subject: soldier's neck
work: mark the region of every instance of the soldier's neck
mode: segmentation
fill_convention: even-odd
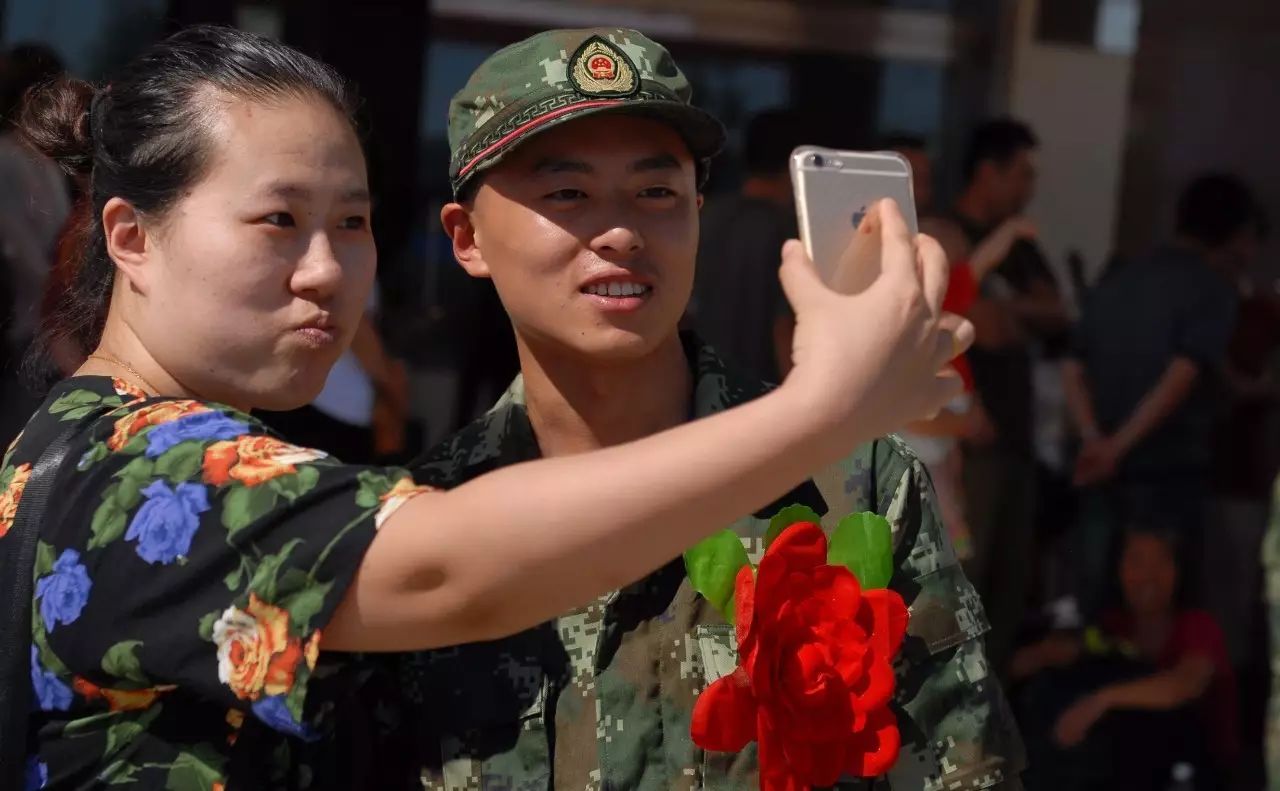
[[[544,458],[587,452],[639,439],[683,423],[688,419],[693,383],[689,365],[678,335],[674,333],[651,353],[639,359],[603,363],[517,338],[528,416]]]

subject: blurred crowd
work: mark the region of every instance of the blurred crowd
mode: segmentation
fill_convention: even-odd
[[[1272,438],[1280,395],[1274,374],[1280,340],[1280,297],[1260,282],[1257,250],[1268,229],[1264,213],[1246,183],[1231,174],[1207,173],[1188,182],[1178,200],[1174,236],[1137,257],[1115,259],[1089,279],[1079,259],[1055,268],[1037,244],[1038,226],[1024,214],[1036,191],[1036,133],[1015,119],[994,119],[972,130],[963,167],[964,187],[950,203],[935,200],[928,141],[900,135],[850,146],[898,151],[911,164],[920,227],[941,242],[953,266],[947,307],[970,317],[978,333],[975,347],[956,363],[969,392],[934,420],[908,427],[904,435],[931,474],[947,526],[992,622],[987,654],[1010,689],[1030,754],[1029,789],[1257,788],[1263,706],[1269,684],[1260,556],[1277,465]],[[780,111],[753,122],[746,147],[751,174],[737,195],[708,201],[693,324],[730,356],[769,376],[785,374],[790,320],[773,278],[777,242],[795,232],[785,154],[802,142],[795,119]]]
[[[1178,202],[1174,236],[1142,255],[1114,259],[1087,276],[1081,261],[1050,262],[1037,243],[1038,227],[1025,213],[1036,191],[1036,133],[1015,119],[995,119],[973,129],[963,164],[963,188],[946,201],[934,193],[929,141],[906,136],[844,141],[841,147],[898,151],[911,165],[921,229],[939,239],[953,266],[947,307],[970,317],[978,333],[974,349],[956,361],[967,392],[934,420],[907,427],[904,436],[930,472],[949,532],[992,622],[987,655],[1010,689],[1030,752],[1029,789],[1247,788],[1252,765],[1262,766],[1264,700],[1270,687],[1262,549],[1278,462],[1274,438],[1280,385],[1274,373],[1280,341],[1280,297],[1257,273],[1259,243],[1267,231],[1266,217],[1246,182],[1230,174],[1207,173],[1187,183]],[[777,109],[754,118],[745,132],[745,176],[735,192],[709,196],[704,212],[697,278],[688,324],[738,367],[775,382],[786,375],[794,323],[777,283],[779,249],[797,230],[787,160],[806,128],[791,111]],[[30,44],[4,53],[0,91],[0,304],[6,309],[0,342],[0,439],[11,439],[40,400],[39,386],[82,362],[54,347],[45,366],[24,360],[36,337],[58,242],[71,211],[67,176],[20,145],[8,131],[24,90],[62,70],[54,53]],[[264,417],[293,440],[333,452],[348,462],[407,460],[423,444],[412,418],[409,369],[389,353],[377,302],[371,302],[353,347],[336,365],[324,392],[309,408]]]

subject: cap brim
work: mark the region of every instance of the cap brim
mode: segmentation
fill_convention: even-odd
[[[626,101],[606,106],[587,107],[547,122],[520,136],[474,165],[454,186],[455,193],[479,174],[499,163],[508,155],[526,142],[561,125],[587,117],[608,114],[648,118],[668,124],[681,135],[695,160],[711,159],[722,150],[726,141],[726,132],[723,124],[713,116],[703,110],[681,102],[656,100]]]

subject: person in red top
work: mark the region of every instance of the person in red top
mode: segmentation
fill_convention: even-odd
[[[1177,598],[1179,570],[1174,536],[1141,528],[1127,533],[1119,566],[1119,581],[1124,605],[1101,616],[1101,630],[1122,654],[1145,663],[1153,672],[1103,684],[1075,700],[1058,718],[1052,734],[1059,748],[1070,749],[1082,744],[1112,713],[1193,711],[1214,769],[1225,776],[1237,764],[1240,753],[1236,682],[1221,627],[1207,611],[1180,607]],[[1026,678],[1048,668],[1073,665],[1088,651],[1096,654],[1096,647],[1077,636],[1056,635],[1019,651],[1013,662],[1014,678]],[[1131,753],[1126,757],[1135,761],[1144,759]]]
[[[975,396],[973,375],[967,358],[963,353],[951,363],[964,381],[965,392],[932,420],[915,422],[902,435],[929,470],[934,482],[940,510],[959,557],[966,560],[971,554],[971,539],[964,508],[961,479],[962,467],[959,440],[989,437],[993,430],[985,411]],[[943,303],[946,310],[966,316],[977,300],[981,280],[1001,262],[1018,239],[1035,237],[1035,228],[1028,220],[1019,217],[1009,220],[972,249],[965,238],[947,225],[939,224],[935,227],[926,219],[920,224],[936,234],[951,262],[948,289]]]

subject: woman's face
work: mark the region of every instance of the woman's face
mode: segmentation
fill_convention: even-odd
[[[1120,566],[1120,579],[1126,606],[1131,613],[1142,616],[1163,614],[1172,609],[1178,573],[1173,551],[1167,542],[1156,536],[1137,534],[1127,538]]]
[[[251,408],[286,409],[306,404],[318,394],[333,363],[351,341],[373,281],[376,264],[365,159],[350,123],[328,103],[316,98],[288,98],[262,103],[218,95],[210,99],[212,152],[204,175],[147,234],[145,264],[129,275],[127,321],[156,361],[187,390],[203,398]]]

